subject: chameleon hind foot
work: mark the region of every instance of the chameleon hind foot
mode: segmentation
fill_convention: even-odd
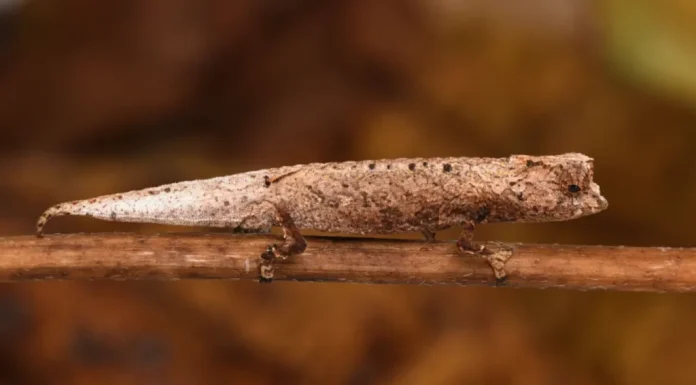
[[[259,261],[259,273],[260,271],[259,283],[271,283],[273,279],[275,267],[274,268],[275,260],[275,255],[273,250],[273,246],[268,246],[265,252],[261,254]]]
[[[284,242],[280,245],[274,244],[267,246],[266,251],[262,253],[259,259],[259,272],[260,274],[259,283],[271,283],[274,277],[275,267],[276,262],[283,261],[292,256],[300,254],[304,252],[306,248],[306,241],[292,220],[287,211],[278,209],[278,220],[283,230],[283,236]]]

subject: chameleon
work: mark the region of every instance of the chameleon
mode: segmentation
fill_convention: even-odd
[[[476,225],[500,222],[548,222],[569,220],[597,213],[607,208],[608,204],[594,180],[594,159],[579,153],[545,156],[516,155],[500,158],[451,157],[431,158],[407,158],[306,164],[265,169],[214,178],[180,182],[144,189],[57,204],[47,209],[39,218],[36,225],[37,236],[41,237],[47,220],[57,216],[76,215],[114,221],[229,228],[243,233],[267,233],[275,226],[283,229],[283,243],[269,245],[259,256],[259,282],[270,282],[273,278],[275,262],[304,252],[307,244],[300,230],[363,235],[421,232],[426,241],[435,241],[435,232],[456,226],[463,227],[456,244],[460,251],[480,255],[487,259],[499,281],[505,278],[504,262],[496,264],[484,246],[477,246],[472,239]]]

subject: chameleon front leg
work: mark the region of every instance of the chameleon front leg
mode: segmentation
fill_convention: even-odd
[[[423,229],[422,231],[421,229],[422,236],[423,235],[426,242],[435,242],[435,232],[429,229]]]
[[[293,221],[287,210],[277,208],[278,223],[283,228],[283,236],[284,242],[280,245],[275,244],[269,245],[264,253],[262,253],[259,262],[260,276],[259,283],[270,283],[273,279],[276,261],[282,261],[291,256],[301,254],[306,248],[306,241]]]
[[[473,242],[473,238],[475,226],[473,222],[466,222],[457,242],[457,245],[460,251],[468,253],[476,254],[485,259],[491,267],[495,275],[497,284],[504,282],[507,277],[507,274],[505,270],[505,265],[511,256],[511,250],[504,249],[497,251],[493,251],[482,245],[478,245]]]

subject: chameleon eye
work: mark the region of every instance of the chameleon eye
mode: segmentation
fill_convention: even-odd
[[[575,184],[571,184],[569,185],[568,186],[568,191],[571,193],[577,193],[581,191],[581,187]]]

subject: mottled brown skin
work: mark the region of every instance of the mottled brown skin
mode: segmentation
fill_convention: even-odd
[[[184,182],[137,191],[60,204],[48,209],[37,222],[37,234],[41,234],[44,225],[50,217],[60,215],[86,215],[107,220],[224,227],[246,232],[268,232],[272,226],[281,226],[285,234],[285,244],[271,246],[263,255],[262,279],[269,280],[272,276],[274,259],[303,252],[306,245],[299,229],[356,234],[382,234],[419,231],[429,240],[433,240],[436,231],[455,226],[463,226],[464,230],[458,242],[459,249],[484,253],[472,244],[473,231],[476,224],[499,222],[541,222],[567,220],[599,212],[608,206],[593,179],[593,159],[581,154],[566,154],[554,156],[530,156],[518,155],[505,158],[422,158],[298,165],[250,172],[212,179]]]

